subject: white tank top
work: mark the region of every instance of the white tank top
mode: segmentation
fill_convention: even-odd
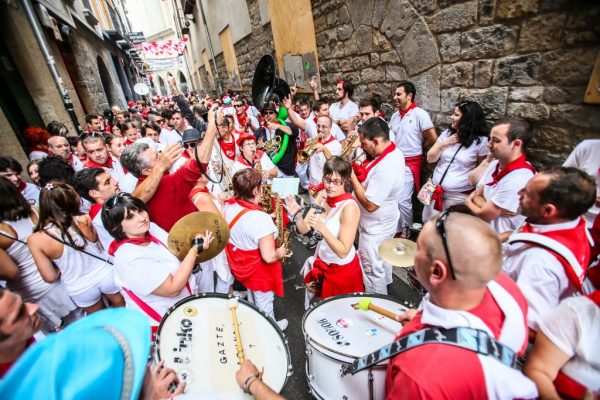
[[[318,245],[315,254],[324,262],[331,265],[332,263],[342,265],[349,263],[354,259],[356,251],[353,245],[346,257],[342,258],[338,257],[325,240],[321,240]],[[340,220],[343,209],[350,202],[357,204],[353,199],[349,199],[340,202],[336,204],[336,207],[332,208],[326,216],[323,222],[329,231],[337,238],[339,238],[341,224]]]
[[[60,284],[57,282],[50,284],[46,283],[41,276],[27,245],[17,241],[13,241],[6,251],[7,253],[19,267],[20,275],[17,279],[7,281],[7,288],[18,294],[27,302],[36,302],[54,286]],[[14,221],[2,221],[13,228],[16,233],[16,238],[26,243],[28,238],[31,235],[35,225],[29,217]],[[2,231],[5,235],[14,236],[11,232]]]
[[[61,272],[61,279],[67,291],[71,296],[81,294],[93,287],[113,272],[112,266],[107,263],[75,249],[68,245],[63,245],[63,253],[59,258],[54,260],[54,262]],[[86,242],[84,249],[87,253],[93,254],[102,259],[107,259],[107,255],[99,241],[95,242]],[[84,239],[71,227],[68,231],[75,243],[80,246],[84,244]],[[63,240],[61,237],[60,229],[53,225],[45,227],[48,232],[57,238]]]

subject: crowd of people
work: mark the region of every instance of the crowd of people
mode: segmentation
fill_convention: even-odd
[[[173,97],[156,97],[86,116],[86,131],[79,136],[56,120],[44,128],[31,126],[23,134],[30,163],[26,166],[9,157],[0,157],[0,352],[0,392],[3,398],[43,397],[51,391],[57,398],[104,394],[106,398],[185,398],[185,384],[170,367],[147,364],[151,339],[166,312],[177,302],[197,292],[243,296],[286,331],[288,320],[274,317],[274,296],[284,297],[282,262],[293,256],[282,230],[288,226],[304,239],[315,255],[300,261],[307,290],[314,301],[356,292],[387,294],[393,268],[377,253],[381,243],[405,233],[415,220],[424,222],[416,242],[414,269],[418,281],[427,292],[418,309],[399,315],[398,339],[431,329],[478,329],[481,341],[472,348],[436,342],[402,351],[389,360],[385,388],[387,398],[587,398],[600,394],[600,355],[594,348],[600,338],[600,216],[600,139],[583,140],[561,166],[537,171],[526,157],[535,132],[526,120],[508,119],[489,125],[481,104],[467,99],[457,102],[447,128],[439,135],[428,113],[417,105],[417,88],[409,81],[398,82],[393,98],[398,108],[387,122],[380,109],[381,97],[372,94],[353,102],[353,83],[343,79],[336,82],[334,103],[320,99],[314,80],[310,99],[298,95],[294,86],[289,96],[256,107],[240,94],[226,93],[215,99],[179,92],[173,78],[169,81]],[[210,229],[196,233],[188,252],[177,258],[167,248],[167,237],[176,222],[199,210],[222,216],[230,230],[229,242],[218,255],[204,262],[196,261],[216,237]],[[244,361],[235,377],[240,387],[259,399],[281,398],[265,384],[251,360]],[[299,178],[299,195],[280,198],[269,190],[274,178]],[[424,204],[419,216],[412,207],[418,200]],[[426,174],[425,164],[435,164],[432,174]],[[493,343],[495,352],[483,344]]]

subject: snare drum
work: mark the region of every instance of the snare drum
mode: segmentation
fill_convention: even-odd
[[[342,365],[350,364],[356,359],[372,352],[392,342],[403,326],[399,323],[372,311],[357,311],[351,306],[363,298],[370,298],[373,304],[398,314],[407,310],[393,298],[384,295],[359,293],[336,296],[313,305],[303,317],[303,331],[306,343],[306,362],[305,367],[309,386],[314,396],[319,399],[385,399],[385,380],[387,360],[368,370],[362,371],[354,375],[341,376]]]
[[[244,393],[237,383],[235,373],[239,369],[233,324],[232,313],[228,307],[229,296],[211,293],[194,295],[181,300],[168,310],[160,323],[156,338],[158,360],[165,360],[165,366],[174,369],[181,380],[187,383],[185,393],[209,394],[218,399],[251,399],[252,397]],[[238,300],[237,317],[245,357],[251,360],[259,370],[264,367],[263,381],[276,392],[281,392],[292,372],[291,359],[286,338],[273,320],[266,316],[255,306],[243,300]]]

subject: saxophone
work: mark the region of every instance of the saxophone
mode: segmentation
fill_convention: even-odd
[[[285,245],[286,254],[290,254],[289,239],[290,231],[285,228],[283,224],[283,212],[285,212],[283,208],[282,201],[280,198],[279,194],[275,194],[275,206],[276,220],[276,224],[278,231],[277,246]],[[281,258],[281,262],[284,263],[287,261],[287,257]]]
[[[272,201],[272,195],[271,190],[272,186],[263,182],[261,186],[262,200],[260,205],[264,212],[270,214],[273,212]],[[254,156],[254,169],[262,174],[263,170],[260,162],[260,158],[257,151]]]

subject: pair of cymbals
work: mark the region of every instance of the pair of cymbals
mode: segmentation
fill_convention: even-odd
[[[198,234],[204,234],[207,230],[212,232],[214,239],[210,244],[208,249],[200,252],[196,260],[197,263],[207,261],[218,255],[225,247],[229,239],[230,233],[229,226],[222,216],[216,213],[202,211],[198,211],[187,215],[179,220],[171,229],[168,236],[168,248],[179,260],[183,260],[188,253],[191,247],[191,240]]]
[[[416,252],[416,243],[407,239],[401,238],[393,238],[385,241],[379,246],[378,253],[385,262],[393,266],[402,268],[414,266],[414,259]]]

